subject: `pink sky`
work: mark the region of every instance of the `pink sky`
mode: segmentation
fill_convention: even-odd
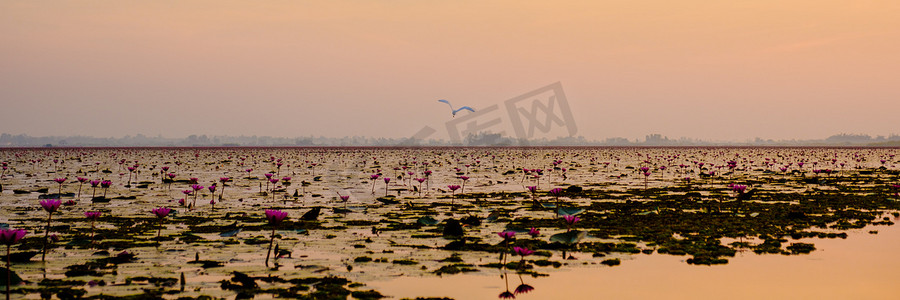
[[[823,138],[836,133],[865,133],[875,135],[900,133],[896,125],[900,103],[900,1],[632,1],[326,1],[9,1],[0,3],[0,132],[36,135],[86,135],[102,137],[140,134],[182,137],[192,134],[226,135],[406,137],[426,125],[438,128],[451,117],[439,98],[480,109],[558,81],[562,83],[580,135],[592,140],[610,137],[640,138],[649,133],[717,140]]]

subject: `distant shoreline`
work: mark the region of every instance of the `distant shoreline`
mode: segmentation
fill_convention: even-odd
[[[791,148],[806,149],[883,149],[900,148],[900,146],[845,145],[708,145],[686,146],[663,146],[645,145],[623,146],[607,146],[603,145],[593,146],[576,145],[572,146],[553,145],[515,146],[438,146],[424,145],[420,146],[404,145],[396,146],[61,146],[45,147],[23,146],[0,146],[0,150],[46,150],[111,149],[146,149],[150,150],[183,149],[223,150],[232,149],[360,149],[370,149],[374,150],[385,149],[562,149],[566,148],[573,149],[747,149],[751,148],[772,149],[787,149]]]

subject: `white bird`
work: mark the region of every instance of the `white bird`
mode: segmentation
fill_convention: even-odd
[[[454,118],[458,111],[467,110],[471,112],[475,112],[473,111],[475,110],[468,106],[463,106],[457,109],[453,109],[453,107],[451,103],[447,100],[442,99],[438,100],[438,102],[442,102],[447,104],[451,107],[450,108],[453,116]]]

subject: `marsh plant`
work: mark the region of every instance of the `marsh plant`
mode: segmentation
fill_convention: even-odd
[[[270,255],[272,251],[273,246],[277,228],[287,217],[289,213],[278,210],[274,210],[268,209],[265,211],[265,215],[268,222],[272,227],[272,230],[270,239],[270,243],[268,247],[265,262],[266,267],[268,267]]]
[[[159,239],[161,235],[162,224],[171,211],[171,209],[169,208],[164,207],[160,207],[152,210],[150,211],[157,217],[158,221],[158,228],[157,239]]]
[[[46,224],[45,235],[42,245],[42,262],[45,261],[45,258],[47,250],[47,243],[51,226],[52,217],[53,213],[57,211],[61,205],[61,201],[58,199],[46,199],[39,202],[43,209],[48,212],[47,225]]]
[[[6,258],[6,284],[5,282],[6,290],[6,299],[9,300],[10,298],[10,287],[12,284],[11,280],[12,276],[11,267],[11,246],[21,241],[27,233],[27,231],[23,229],[0,229],[0,243],[7,245]]]
[[[84,212],[85,217],[91,222],[91,237],[90,235],[91,244],[93,247],[94,241],[94,237],[95,223],[102,213],[98,211],[87,211],[89,212]]]

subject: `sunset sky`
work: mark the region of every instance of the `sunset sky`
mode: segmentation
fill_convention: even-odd
[[[649,133],[714,140],[741,141],[758,137],[766,139],[816,139],[839,133],[900,134],[900,1],[688,1],[430,1],[69,1],[7,0],[0,3],[0,133],[113,137],[140,134],[180,138],[192,134],[223,135],[407,137],[427,125],[439,129],[452,117],[440,98],[479,110],[555,82],[561,82],[580,135],[592,140],[613,137],[640,138]]]

